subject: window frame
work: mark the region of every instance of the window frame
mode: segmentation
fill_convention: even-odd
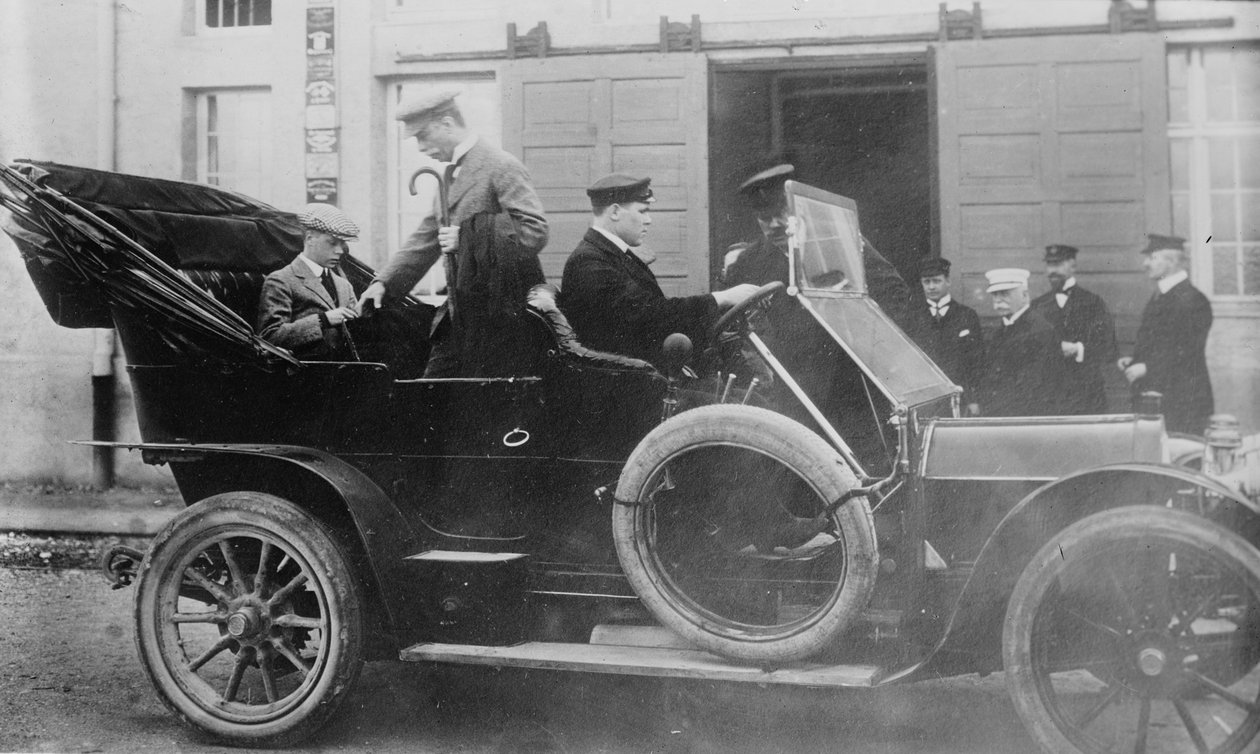
[[[271,88],[264,86],[201,88],[192,93],[192,111],[194,115],[192,133],[193,144],[189,154],[193,159],[191,179],[197,182],[239,192],[268,203],[275,203],[275,152],[273,135],[275,114]],[[226,95],[243,95],[258,94],[266,104],[266,122],[259,125],[257,144],[259,157],[256,171],[259,178],[257,191],[243,186],[236,182],[211,182],[209,141],[211,136],[209,117],[210,98]],[[225,172],[217,169],[215,176],[220,176]]]
[[[1260,312],[1260,289],[1255,293],[1217,293],[1215,255],[1208,240],[1213,234],[1213,198],[1211,140],[1221,138],[1260,137],[1260,121],[1209,120],[1209,100],[1204,52],[1215,49],[1236,49],[1236,45],[1197,44],[1170,46],[1167,51],[1171,85],[1171,67],[1174,56],[1187,56],[1185,75],[1186,111],[1184,120],[1175,120],[1171,107],[1168,114],[1168,137],[1171,169],[1176,171],[1178,163],[1174,151],[1179,143],[1185,145],[1186,182],[1184,188],[1177,188],[1170,183],[1170,215],[1175,224],[1179,220],[1174,203],[1178,197],[1185,198],[1187,227],[1174,227],[1174,232],[1187,238],[1191,274],[1197,285],[1213,302]],[[1238,240],[1225,242],[1235,249],[1235,262],[1239,287],[1245,289],[1245,258],[1241,251],[1248,246],[1260,246],[1260,239],[1248,241],[1241,236],[1242,217],[1237,204],[1244,190],[1239,186],[1242,164],[1236,154],[1233,158],[1235,179],[1234,188],[1228,189],[1235,202],[1235,223],[1239,224]],[[1260,194],[1260,186],[1249,190]],[[1246,45],[1252,49],[1260,49],[1255,45]]]
[[[275,10],[276,2],[272,1],[272,20],[266,24],[257,24],[241,26],[209,26],[206,22],[206,8],[208,0],[197,0],[193,3],[194,27],[196,35],[251,35],[270,34],[275,24]],[[249,0],[252,4],[255,0]]]

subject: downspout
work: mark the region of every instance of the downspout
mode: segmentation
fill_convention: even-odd
[[[116,0],[98,0],[98,35],[97,162],[100,169],[110,171],[116,170],[116,103],[117,95],[116,58],[116,35],[117,17]],[[116,348],[115,330],[106,328],[94,329],[94,346],[92,364],[92,440],[113,442],[116,438],[116,377],[114,367]],[[93,486],[97,489],[110,489],[115,483],[115,452],[113,448],[97,446],[93,450]]]

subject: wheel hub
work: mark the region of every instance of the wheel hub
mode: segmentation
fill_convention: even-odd
[[[257,607],[248,606],[237,610],[229,616],[226,626],[227,632],[236,639],[249,638],[256,635],[263,627],[263,618]]]
[[[1141,650],[1138,654],[1137,664],[1142,673],[1150,677],[1156,677],[1162,674],[1167,663],[1167,658],[1164,652],[1159,649],[1153,647],[1149,647]]]

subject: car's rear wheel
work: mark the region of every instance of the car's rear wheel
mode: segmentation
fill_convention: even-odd
[[[162,701],[188,724],[214,738],[242,746],[278,746],[291,744],[315,732],[331,715],[357,679],[362,662],[362,597],[343,553],[327,530],[309,514],[281,498],[252,492],[233,492],[210,497],[185,510],[160,532],[141,564],[134,606],[137,648],[143,665]]]
[[[1131,506],[1095,514],[1072,525],[1049,541],[1022,573],[1008,605],[1002,649],[1011,697],[1031,736],[1046,752],[1146,752],[1148,741],[1175,750],[1227,754],[1244,750],[1260,731],[1260,636],[1256,632],[1260,610],[1260,553],[1241,537],[1198,515],[1157,506]]]
[[[828,646],[857,618],[868,602],[877,574],[877,549],[871,510],[864,496],[848,500],[829,513],[829,507],[857,484],[853,473],[833,449],[807,428],[776,413],[746,406],[718,405],[689,410],[656,428],[635,448],[620,477],[613,517],[613,533],[621,565],[638,596],[658,620],[700,648],[737,659],[758,662],[782,662],[810,657]]]

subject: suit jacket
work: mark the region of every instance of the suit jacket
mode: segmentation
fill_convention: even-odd
[[[527,170],[515,157],[479,139],[461,159],[459,171],[449,188],[448,197],[452,225],[461,226],[477,214],[489,213],[495,216],[495,232],[500,239],[514,237],[523,252],[535,255],[546,245],[548,229],[541,202],[531,185]],[[437,242],[438,217],[431,216],[424,219],[375,278],[382,281],[391,296],[406,295],[442,254]]]
[[[276,345],[292,350],[300,358],[327,359],[350,358],[348,337],[343,327],[322,328],[318,314],[340,306],[354,306],[355,294],[350,283],[337,273],[332,274],[339,300],[333,301],[319,279],[301,257],[297,257],[288,265],[269,274],[264,281],[260,296],[256,330],[261,337]]]
[[[1053,325],[1061,341],[1082,343],[1085,351],[1083,361],[1078,363],[1074,357],[1062,357],[1063,375],[1062,389],[1058,401],[1058,413],[1068,415],[1107,413],[1108,408],[1103,371],[1115,363],[1118,353],[1113,319],[1102,297],[1074,285],[1066,291],[1067,301],[1063,307],[1059,307],[1053,290],[1033,300],[1032,308]]]
[[[1187,281],[1182,281],[1163,294],[1156,293],[1144,308],[1133,354],[1133,362],[1146,364],[1146,376],[1133,384],[1135,394],[1152,389],[1163,394],[1162,403],[1167,430],[1197,434],[1202,434],[1214,409],[1214,400],[1205,357],[1206,342],[1213,319],[1210,303],[1204,295]]]
[[[971,403],[984,368],[984,343],[980,319],[976,311],[952,298],[944,315],[939,320],[932,317],[926,301],[919,303],[927,312],[928,343],[925,349],[941,369],[957,384],[964,388],[963,403]]]
[[[1054,415],[1061,383],[1062,365],[1060,343],[1052,325],[1030,307],[1012,324],[1007,326],[1000,322],[987,341],[985,367],[976,393],[982,416],[1029,416]]]
[[[708,329],[718,316],[718,304],[709,294],[669,298],[665,296],[648,266],[632,253],[624,253],[605,236],[593,228],[588,230],[565,264],[559,301],[560,307],[570,321],[580,342],[589,348],[621,354],[659,364],[663,340],[676,331],[690,336],[697,350],[704,347]]]

